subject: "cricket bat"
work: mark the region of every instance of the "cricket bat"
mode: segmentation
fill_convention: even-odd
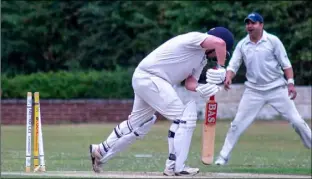
[[[205,115],[205,119],[203,124],[202,133],[202,144],[201,159],[203,163],[204,164],[209,165],[213,163],[214,157],[214,156],[215,136],[217,111],[217,104],[215,100],[215,96],[211,96],[209,100],[206,104]]]

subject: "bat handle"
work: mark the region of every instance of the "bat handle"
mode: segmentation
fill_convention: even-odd
[[[210,100],[213,101],[215,100],[215,96],[214,95],[210,97]],[[213,69],[218,69],[219,64],[218,66],[217,64],[217,66],[213,67]]]
[[[215,100],[215,96],[213,95],[214,96],[210,96],[210,101],[214,101]],[[213,69],[218,69],[218,64],[217,66],[213,67]]]

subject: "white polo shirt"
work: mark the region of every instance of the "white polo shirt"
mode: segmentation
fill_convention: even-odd
[[[192,76],[198,80],[204,67],[207,63],[205,56],[205,49],[201,47],[201,43],[209,36],[207,33],[195,32],[190,32],[180,35],[176,36],[170,39],[161,45],[157,48],[141,61],[136,69],[136,72],[143,72],[160,77],[168,82],[173,85],[179,84],[189,76]]]
[[[285,81],[283,70],[281,69],[286,69],[292,67],[283,44],[277,36],[270,34],[263,30],[263,36],[257,43],[251,42],[248,34],[244,39],[240,40],[235,49],[228,65],[227,70],[231,70],[236,74],[243,61],[246,67],[246,76],[247,80],[245,83],[246,86],[254,89],[263,91],[278,87],[287,84],[286,79]]]

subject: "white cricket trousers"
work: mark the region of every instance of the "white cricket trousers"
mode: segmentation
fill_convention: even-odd
[[[294,125],[298,126],[304,131],[305,135],[311,142],[311,130],[306,123],[301,117],[298,112],[295,106],[294,101],[289,99],[287,86],[284,86],[266,91],[260,91],[252,89],[247,87],[244,92],[238,108],[237,114],[232,122],[227,134],[224,144],[220,152],[220,156],[227,160],[230,157],[231,153],[241,134],[252,124],[262,107],[266,104],[270,105],[280,113],[280,115]]]
[[[142,120],[147,120],[151,118],[156,111],[158,112],[166,118],[173,121],[180,118],[185,108],[185,106],[175,90],[172,85],[163,79],[160,78],[139,70],[137,69],[134,74],[132,80],[132,84],[134,91],[135,95],[133,107],[131,114],[129,117],[129,121],[131,125],[135,126],[142,122]]]
[[[143,138],[150,130],[156,119],[154,115],[156,111],[166,118],[173,122],[172,123],[168,132],[168,143],[169,155],[166,161],[166,167],[171,169],[178,173],[182,171],[185,167],[185,162],[187,158],[189,150],[194,129],[195,130],[197,118],[196,105],[195,101],[191,101],[184,105],[173,87],[170,83],[163,79],[154,75],[136,69],[133,75],[132,82],[133,90],[134,88],[135,97],[132,111],[127,120],[124,121],[117,125],[107,139],[99,145],[101,153],[104,157],[101,159],[101,163],[105,163],[119,152],[125,149],[138,138]]]
[[[131,125],[136,125],[142,121],[151,117],[156,111],[166,118],[173,122],[172,123],[168,132],[168,142],[169,156],[166,162],[166,168],[171,169],[178,173],[182,171],[185,167],[185,162],[187,159],[194,129],[195,130],[197,118],[196,105],[195,101],[191,101],[186,104],[184,104],[171,84],[159,77],[137,70],[136,71],[133,76],[132,84],[135,94],[135,98],[132,112],[128,120]]]

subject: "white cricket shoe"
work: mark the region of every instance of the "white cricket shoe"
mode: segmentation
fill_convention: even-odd
[[[224,158],[221,156],[219,156],[215,162],[216,165],[226,165],[228,161],[228,160]]]
[[[181,172],[177,172],[176,171],[175,176],[193,176],[199,173],[199,168],[193,168],[186,166],[185,166],[183,170]]]
[[[175,176],[174,168],[168,168],[166,167],[163,173],[163,175],[168,176]]]
[[[92,165],[94,172],[99,173],[102,171],[102,163],[100,161],[102,157],[102,155],[100,153],[98,145],[94,144],[91,144],[89,147],[90,154]]]

